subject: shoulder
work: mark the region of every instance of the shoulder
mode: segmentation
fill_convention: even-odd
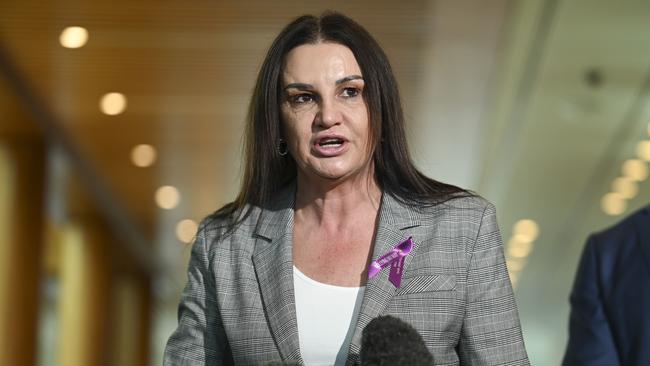
[[[473,195],[469,196],[458,196],[432,206],[421,206],[416,208],[424,224],[439,221],[447,221],[459,224],[467,224],[478,225],[486,218],[494,218],[496,211],[494,205],[484,198],[478,195]]]
[[[199,231],[211,251],[215,247],[220,248],[251,252],[258,237],[262,237],[268,239],[273,237],[285,229],[292,219],[295,196],[295,187],[292,183],[273,194],[272,198],[267,205],[259,205],[248,203],[235,210],[226,210],[222,208],[202,221]],[[223,212],[234,212],[230,214],[223,214]]]
[[[231,249],[232,245],[237,245],[241,249],[245,249],[249,243],[252,247],[254,233],[256,228],[258,218],[263,210],[258,207],[246,205],[241,211],[240,216],[230,215],[217,215],[213,214],[208,216],[202,220],[197,231],[197,241],[202,243],[205,247],[206,252],[210,252],[221,249]]]
[[[608,252],[622,249],[629,245],[634,245],[642,231],[646,232],[650,231],[650,205],[626,217],[615,225],[595,233],[590,236],[589,242],[593,248],[591,249],[601,252]]]
[[[480,245],[500,245],[500,235],[497,223],[494,205],[482,197],[477,195],[457,197],[435,205],[419,205],[404,208],[404,210],[409,211],[413,217],[413,223],[415,227],[411,229],[414,234],[430,245],[446,247],[452,251],[462,248],[467,253],[474,249],[479,238],[483,239]]]
[[[479,195],[474,194],[470,196],[463,196],[453,197],[448,201],[447,201],[441,205],[451,210],[462,212],[471,212],[473,213],[478,212],[482,214],[486,211],[494,211],[494,205],[486,199]]]
[[[496,218],[494,205],[484,198],[476,195],[457,197],[435,205],[417,205],[405,208],[405,210],[411,210],[413,216],[412,227],[405,228],[414,239],[419,242],[419,256],[434,261],[445,257],[458,259],[459,258],[470,258],[476,252],[490,253],[502,247],[502,241]]]

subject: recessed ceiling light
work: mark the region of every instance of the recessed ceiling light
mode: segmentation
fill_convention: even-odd
[[[637,182],[627,177],[619,177],[614,180],[612,184],[612,191],[618,193],[625,199],[632,199],[637,195],[638,191],[638,187]]]
[[[630,159],[625,161],[622,168],[623,177],[624,176],[636,181],[642,181],[646,179],[648,175],[648,169],[646,164],[644,161],[637,159]]]
[[[603,196],[601,203],[601,207],[604,213],[611,216],[617,216],[621,214],[626,210],[627,206],[627,201],[618,193],[614,192],[610,192]]]
[[[190,219],[186,219],[179,222],[176,227],[176,234],[178,239],[182,242],[187,243],[191,243],[194,239],[197,232],[198,226],[196,222]]]
[[[527,219],[522,219],[515,224],[513,228],[513,233],[518,237],[520,241],[526,241],[531,242],[535,240],[539,234],[539,227],[537,223],[533,220]]]
[[[650,140],[643,140],[645,141],[640,141],[637,145],[636,149],[637,157],[647,162],[650,162]]]
[[[59,37],[60,44],[64,47],[73,49],[83,47],[87,43],[88,39],[88,32],[85,28],[77,26],[72,26],[64,29],[61,33]]]
[[[158,188],[155,194],[155,200],[158,206],[164,209],[172,209],[177,206],[180,200],[180,195],[178,191],[175,187],[171,186],[163,186]]]
[[[521,241],[516,239],[518,238],[514,237],[508,242],[507,248],[508,246],[508,255],[512,258],[522,258],[528,256],[532,250],[532,241]]]
[[[508,258],[506,261],[506,265],[508,269],[511,273],[514,272],[518,272],[522,271],[525,266],[527,260],[523,259],[518,259]]]
[[[131,159],[134,165],[138,167],[149,167],[155,162],[157,154],[156,150],[153,146],[146,144],[141,144],[134,147],[131,152]]]
[[[111,92],[113,93],[108,93],[103,96],[100,101],[100,108],[103,113],[109,115],[117,115],[124,112],[126,108],[127,104],[127,100],[124,94],[115,92]]]
[[[520,274],[519,272],[509,272],[510,279],[513,289],[515,289],[517,288]]]

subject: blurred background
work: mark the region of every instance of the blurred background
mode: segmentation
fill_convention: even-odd
[[[165,342],[176,325],[176,307],[184,283],[191,242],[200,219],[234,198],[239,185],[243,122],[256,75],[268,45],[283,26],[298,15],[336,9],[352,17],[371,31],[389,55],[402,92],[411,147],[418,166],[431,177],[475,190],[496,205],[511,276],[516,292],[527,350],[534,365],[559,365],[567,339],[568,297],[579,256],[588,234],[606,227],[650,202],[650,185],[647,181],[650,153],[650,2],[646,0],[607,0],[269,1],[161,1],[1,0],[0,5],[0,365],[160,365]]]

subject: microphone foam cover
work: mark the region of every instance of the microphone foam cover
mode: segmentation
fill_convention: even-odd
[[[428,366],[433,365],[433,357],[427,348],[420,334],[409,324],[393,316],[381,316],[372,320],[363,330],[361,343],[360,358],[362,366],[385,366],[389,365],[400,366]]]

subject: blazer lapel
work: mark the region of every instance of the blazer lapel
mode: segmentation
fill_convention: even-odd
[[[418,213],[412,209],[403,205],[388,193],[383,193],[373,252],[371,260],[375,260],[390,250],[397,244],[410,236],[407,229],[419,226],[420,222]],[[376,317],[381,315],[395,293],[396,288],[389,280],[388,276],[390,269],[385,267],[377,276],[367,281],[365,292],[357,322],[349,350],[347,364],[351,365],[359,362],[359,355],[362,331],[369,322]],[[414,246],[410,254],[405,257],[404,271],[408,267],[418,247],[419,242],[418,238],[413,237]]]
[[[252,258],[267,318],[271,332],[283,360],[297,360],[302,362],[299,347],[293,280],[292,240],[293,234],[293,210],[295,194],[294,190],[290,188],[282,192],[272,208],[262,210],[255,231],[257,239]]]
[[[635,223],[636,229],[638,233],[639,241],[638,243],[644,256],[648,270],[650,271],[650,205],[642,210],[637,216],[636,214]]]

